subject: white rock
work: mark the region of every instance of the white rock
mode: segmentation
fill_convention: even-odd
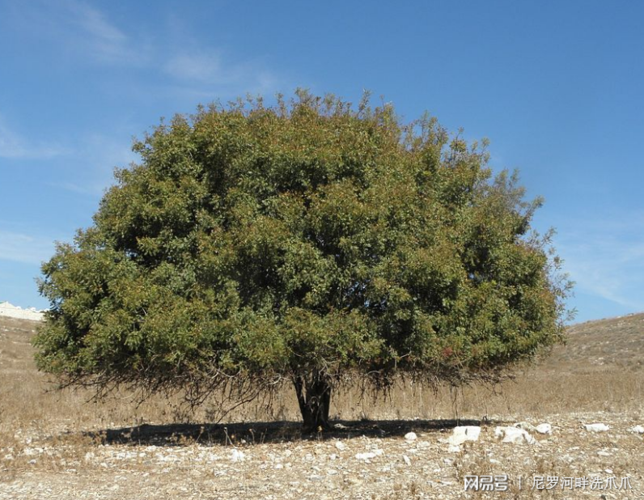
[[[448,442],[451,446],[458,446],[467,441],[477,441],[479,438],[481,430],[481,427],[477,426],[459,426],[454,428],[452,435],[449,437]]]
[[[629,429],[629,431],[635,433],[640,434],[644,434],[644,427],[640,425],[638,425]]]
[[[551,424],[547,423],[543,423],[538,425],[535,430],[539,433],[542,434],[548,434],[548,435],[552,433],[552,429]]]
[[[414,441],[418,438],[417,437],[416,433],[412,432],[408,432],[404,437],[406,441]]]
[[[536,427],[531,424],[527,422],[523,421],[525,422],[520,422],[516,424],[515,423],[515,427],[526,430],[528,432],[536,432]]]
[[[406,464],[406,465],[411,466],[411,462],[410,458],[406,455],[403,455],[403,459]]]
[[[235,449],[232,452],[230,457],[231,461],[235,462],[244,461],[245,459],[245,455],[242,451]]]
[[[377,454],[373,452],[367,452],[363,453],[359,453],[355,455],[355,458],[359,460],[364,460],[366,461],[374,458],[378,455]]]
[[[586,430],[586,431],[593,432],[603,432],[607,431],[611,428],[610,427],[602,423],[596,423],[592,424],[585,424],[584,426]]]
[[[448,448],[448,452],[451,453],[458,453],[462,451],[462,450],[461,446],[457,445],[450,445]]]
[[[526,430],[515,427],[496,427],[495,432],[495,437],[499,438],[503,438],[502,442],[507,443],[523,443],[534,444],[536,441]]]
[[[335,443],[335,447],[339,450],[342,451],[346,449],[346,445],[340,441],[338,441]]]

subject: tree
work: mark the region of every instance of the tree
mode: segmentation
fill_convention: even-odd
[[[459,383],[478,377],[490,377],[562,339],[564,304],[570,285],[559,273],[558,259],[548,256],[549,239],[531,233],[530,221],[541,200],[526,202],[515,175],[491,175],[485,145],[468,144],[458,136],[451,136],[429,116],[404,125],[390,105],[372,108],[366,95],[357,108],[332,96],[317,97],[300,90],[293,99],[267,107],[261,98],[202,108],[192,117],[176,116],[169,125],[163,123],[132,147],[141,157],[141,163],[115,172],[117,183],[105,193],[91,227],[79,231],[72,244],[59,244],[53,258],[43,265],[40,291],[52,304],[35,342],[39,369],[58,375],[63,384],[128,385],[154,392],[163,388],[183,388],[193,403],[231,383],[264,391],[284,379],[293,383],[306,429],[328,425],[331,391],[346,373],[388,381],[399,372]]]

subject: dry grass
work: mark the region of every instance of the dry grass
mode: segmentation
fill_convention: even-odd
[[[62,498],[79,491],[95,492],[97,498],[233,498],[462,498],[464,476],[468,474],[503,473],[526,480],[536,475],[576,477],[589,474],[631,475],[634,487],[643,486],[642,437],[626,432],[631,425],[644,424],[644,314],[572,326],[568,345],[556,348],[551,356],[507,382],[494,387],[474,386],[452,391],[445,386],[436,392],[421,385],[405,384],[396,388],[387,398],[374,399],[353,389],[335,395],[332,412],[345,428],[313,436],[300,435],[297,407],[291,389],[277,393],[269,408],[262,400],[233,411],[221,425],[211,425],[219,409],[211,402],[193,412],[161,397],[154,397],[137,406],[128,393],[114,394],[102,402],[91,402],[92,393],[85,390],[56,391],[46,376],[35,371],[30,341],[37,323],[0,317],[0,498]],[[494,425],[519,421],[552,423],[556,430],[553,438],[542,439],[538,446],[517,448],[496,442],[492,437]],[[448,456],[443,441],[457,421],[483,425],[482,442],[466,446],[463,452]],[[508,498],[562,498],[561,491],[536,492],[513,484]],[[607,422],[615,431],[607,434],[581,434],[580,425],[594,420]],[[377,457],[367,463],[356,462],[355,453],[371,449],[382,449],[384,457],[397,457],[391,463]],[[410,445],[401,437],[412,428],[421,436],[417,445]],[[636,492],[605,492],[606,498],[636,498]],[[238,463],[230,460],[230,451],[239,448],[249,456]],[[340,452],[334,445],[336,438],[346,442],[351,453]],[[583,497],[591,492],[574,492],[565,498]]]

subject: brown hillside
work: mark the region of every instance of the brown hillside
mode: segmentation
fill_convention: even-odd
[[[631,370],[640,370],[644,362],[644,313],[639,313],[626,316],[586,322],[570,326],[567,330],[568,338],[566,345],[555,347],[550,355],[540,363],[540,367],[548,372],[555,370],[559,372],[585,372],[617,368]]]

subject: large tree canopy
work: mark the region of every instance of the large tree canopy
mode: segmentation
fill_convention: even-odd
[[[365,98],[357,108],[331,96],[321,98],[299,91],[294,99],[268,107],[259,99],[200,109],[193,117],[176,116],[170,124],[162,124],[133,146],[141,163],[116,172],[117,183],[104,195],[91,227],[78,232],[73,244],[59,244],[53,258],[43,265],[41,292],[52,304],[36,340],[38,367],[70,383],[127,384],[148,388],[185,387],[195,399],[235,381],[261,387],[288,378],[296,389],[306,426],[327,424],[331,387],[346,372],[388,378],[400,371],[456,381],[494,373],[562,339],[567,281],[558,275],[557,259],[548,255],[548,240],[532,234],[529,222],[540,200],[528,203],[514,176],[504,173],[492,178],[485,148],[450,135],[429,117],[404,125],[389,105],[372,108]]]

